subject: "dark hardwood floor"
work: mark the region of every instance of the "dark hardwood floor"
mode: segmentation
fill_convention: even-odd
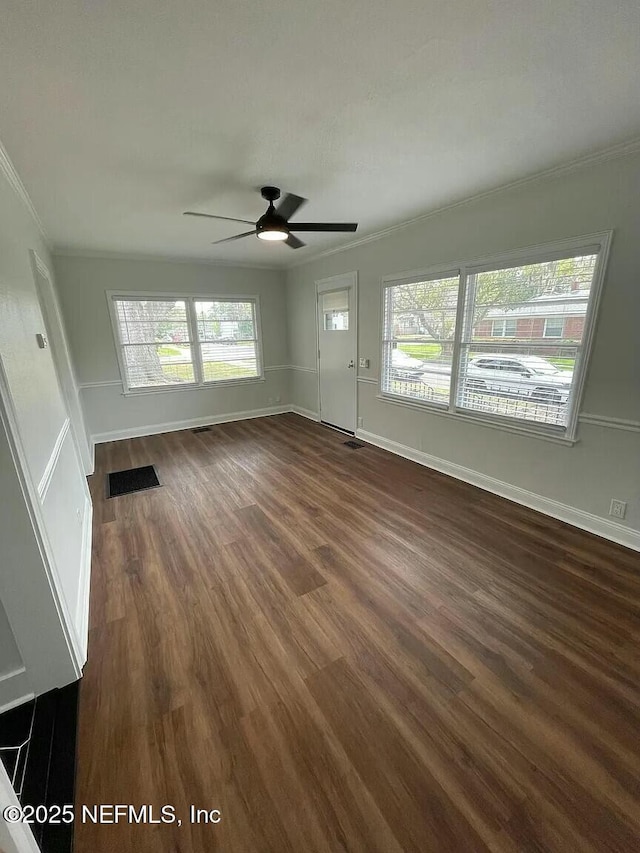
[[[343,445],[346,437],[291,414],[217,426],[199,435],[186,431],[100,445],[92,483],[95,515],[89,658],[81,688],[77,804],[174,805],[183,825],[76,824],[76,853],[227,853],[465,851],[635,851],[640,849],[640,657],[640,555],[369,446],[354,451]],[[156,464],[163,487],[106,501],[105,472],[146,464]],[[218,825],[189,824],[189,805],[222,812]]]

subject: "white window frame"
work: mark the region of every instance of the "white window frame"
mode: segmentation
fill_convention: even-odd
[[[421,269],[384,276],[381,280],[380,308],[380,372],[377,397],[386,402],[443,416],[566,444],[575,444],[580,409],[582,402],[587,369],[593,344],[595,327],[608,260],[613,231],[606,231],[514,250],[459,263]],[[597,256],[582,337],[574,371],[574,383],[566,427],[464,409],[458,406],[459,367],[463,330],[466,318],[468,281],[470,276],[482,272],[555,260],[568,256],[595,253]],[[386,291],[389,287],[448,276],[460,275],[455,332],[454,337],[449,404],[404,397],[383,390],[385,335],[385,311]],[[522,344],[501,344],[502,348],[521,348]]]
[[[507,323],[511,323],[515,324],[515,328],[517,333],[517,318],[503,318],[501,319],[491,320],[492,326],[492,333],[490,337],[494,338],[499,337],[515,337],[517,334],[511,335],[506,334]],[[496,324],[501,324],[502,331],[498,335],[495,331]]]
[[[135,396],[153,393],[166,393],[176,391],[210,389],[223,386],[250,384],[265,381],[265,377],[262,344],[261,309],[259,295],[252,295],[166,292],[124,291],[106,291],[107,300],[123,391],[124,396]],[[162,386],[129,387],[123,354],[124,345],[121,338],[115,303],[124,300],[136,301],[147,300],[183,301],[186,305],[187,319],[192,352],[192,360],[195,382],[170,383]],[[212,380],[203,380],[201,347],[197,329],[196,301],[253,302],[256,332],[256,355],[258,376],[253,377]]]
[[[563,340],[564,330],[564,317],[553,317],[544,319],[543,336],[544,339],[559,340]],[[551,334],[547,334],[547,325],[549,321],[556,322],[560,322],[562,329],[559,335]]]

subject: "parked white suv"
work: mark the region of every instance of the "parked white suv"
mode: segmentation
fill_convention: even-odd
[[[571,387],[573,375],[571,371],[562,371],[550,362],[538,356],[525,355],[494,354],[488,353],[472,358],[469,362],[466,373],[466,389],[470,391],[508,396],[522,397],[537,401],[563,404],[567,403]]]
[[[396,348],[392,351],[391,366],[391,380],[420,382],[425,366],[424,362]]]

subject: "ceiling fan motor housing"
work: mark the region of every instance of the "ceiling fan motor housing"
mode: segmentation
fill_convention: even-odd
[[[265,186],[261,188],[261,194],[264,199],[272,203],[276,200],[280,198],[281,192],[279,188],[271,186]]]

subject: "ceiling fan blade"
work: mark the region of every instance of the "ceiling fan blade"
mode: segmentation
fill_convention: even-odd
[[[294,235],[290,233],[285,243],[287,245],[291,248],[296,249],[305,246],[306,244]]]
[[[242,223],[247,224],[255,224],[251,221],[247,220],[227,217],[208,214],[204,213],[189,211],[187,211],[182,214],[184,215],[195,216],[209,218]]]
[[[288,224],[290,231],[336,232],[356,232],[358,225],[357,223],[304,223],[290,222]]]
[[[212,242],[212,245],[233,241],[243,238],[247,236],[254,235],[256,234],[256,230],[254,228],[253,230],[246,232],[230,237],[215,241]]]
[[[287,193],[277,209],[277,214],[286,220],[287,220],[297,212],[301,206],[305,204],[307,200],[294,194]]]

